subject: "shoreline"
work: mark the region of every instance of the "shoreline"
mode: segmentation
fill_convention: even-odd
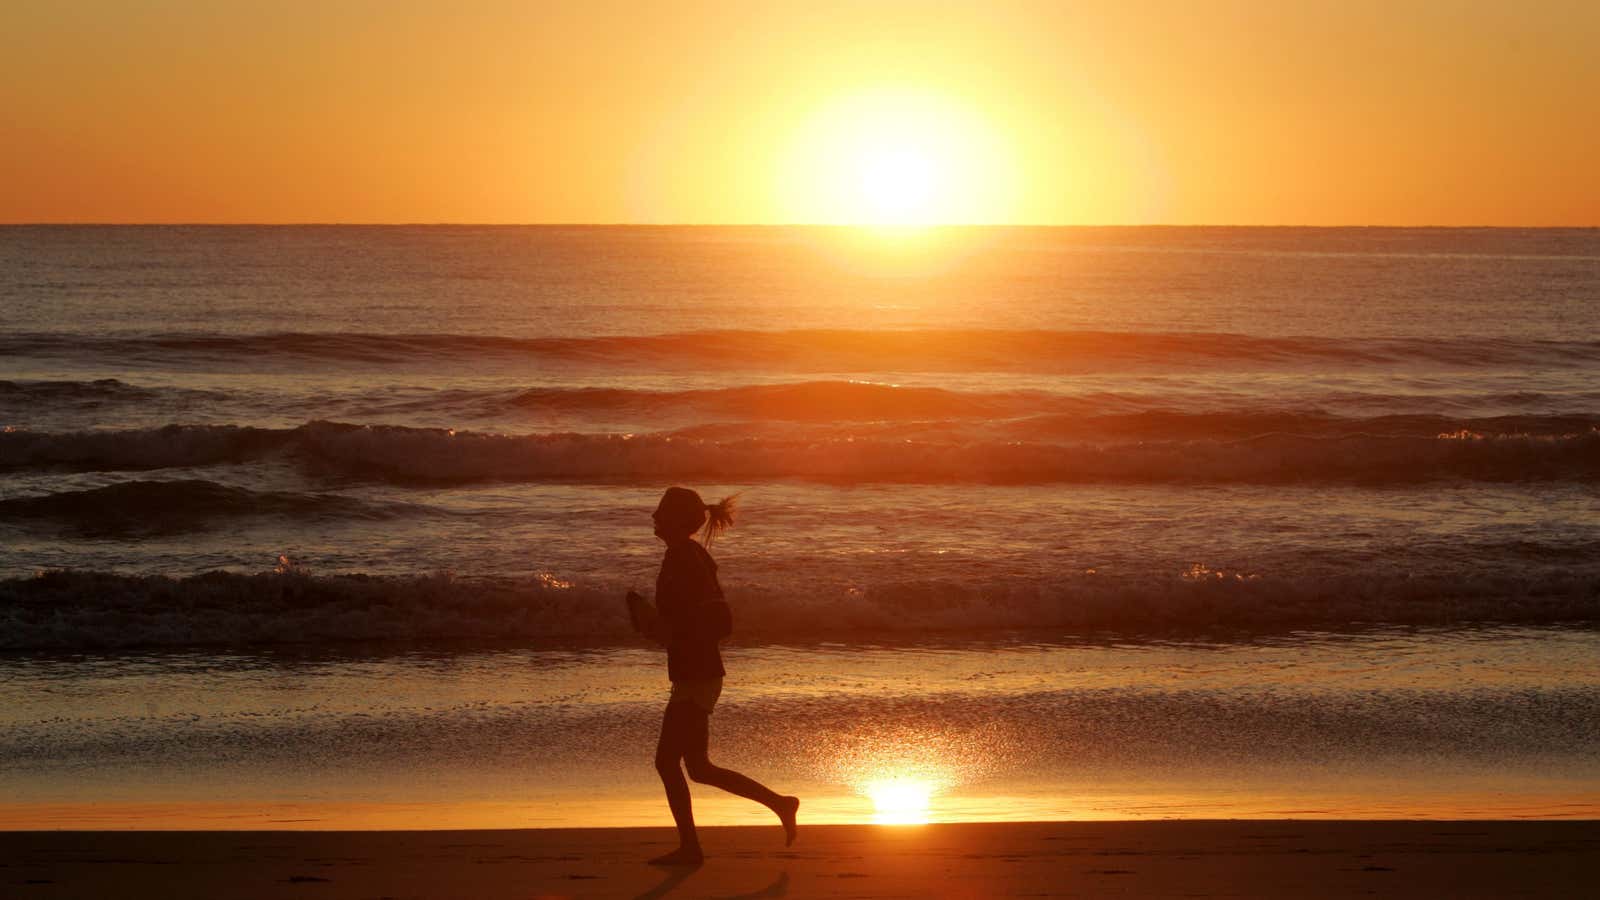
[[[708,860],[698,869],[662,870],[642,861],[675,845],[671,828],[408,831],[0,831],[0,892],[9,897],[266,898],[303,895],[348,900],[380,898],[675,897],[911,897],[944,896],[1304,897],[1395,896],[1423,897],[1578,896],[1591,887],[1600,866],[1600,820],[1309,820],[1282,819],[984,823],[911,826],[804,825],[795,847],[785,849],[777,827],[702,827]]]

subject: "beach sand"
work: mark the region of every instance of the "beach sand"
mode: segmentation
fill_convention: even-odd
[[[0,896],[23,898],[325,898],[331,900],[427,898],[656,897],[1107,897],[1571,897],[1587,895],[1600,881],[1600,821],[1258,821],[1221,821],[959,824],[902,827],[804,826],[798,844],[785,851],[778,828],[703,828],[708,861],[697,870],[661,870],[641,862],[675,843],[669,829],[335,832],[0,832]]]

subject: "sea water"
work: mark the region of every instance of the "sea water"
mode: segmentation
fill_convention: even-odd
[[[809,799],[815,817],[831,821],[1263,815],[1595,816],[1600,802],[1600,233],[1591,230],[1269,229],[984,229],[899,232],[741,228],[60,228],[0,228],[0,807],[5,827],[584,825],[666,822],[650,759],[666,687],[663,659],[628,632],[621,593],[649,589],[661,554],[648,515],[667,484],[741,496],[742,518],[713,548],[735,617],[727,689],[713,720],[713,758]],[[760,821],[764,811],[699,790],[702,822]]]

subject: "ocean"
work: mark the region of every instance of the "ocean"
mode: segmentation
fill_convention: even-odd
[[[1600,262],[1600,231],[1544,229],[996,228],[913,230],[705,227],[84,227],[0,227],[0,827],[498,827],[669,824],[650,760],[667,686],[663,657],[630,634],[621,594],[650,588],[662,554],[649,515],[667,485],[740,498],[740,521],[712,546],[735,618],[726,691],[712,721],[712,758],[805,799],[812,822],[1179,817],[1594,817],[1600,814]],[[697,789],[701,822],[765,822],[766,811]]]

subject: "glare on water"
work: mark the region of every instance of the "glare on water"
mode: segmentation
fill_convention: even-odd
[[[920,825],[929,823],[930,804],[937,787],[931,780],[912,776],[899,776],[873,780],[864,785],[863,791],[874,804],[873,823],[881,825]]]

